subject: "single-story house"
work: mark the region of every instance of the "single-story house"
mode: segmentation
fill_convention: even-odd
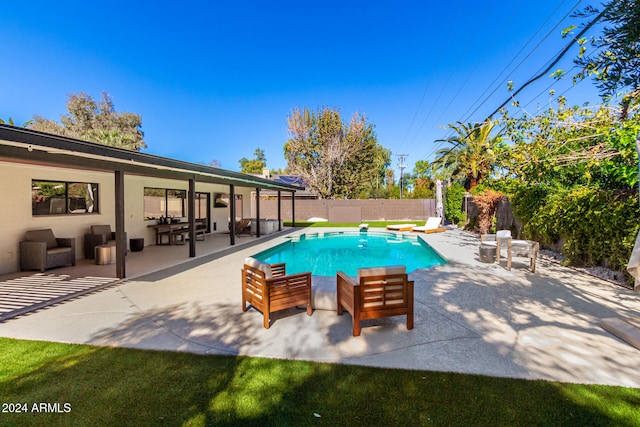
[[[76,237],[76,259],[84,256],[83,246],[84,236],[92,225],[109,224],[115,233],[117,259],[115,265],[117,278],[126,278],[125,260],[126,237],[144,238],[146,245],[155,243],[155,230],[149,226],[171,217],[180,218],[189,224],[189,251],[191,258],[196,256],[195,224],[204,224],[208,233],[234,231],[237,219],[251,217],[251,194],[263,191],[276,192],[280,203],[281,193],[292,194],[305,189],[296,185],[226,170],[60,136],[8,125],[0,124],[0,218],[2,233],[0,241],[0,275],[20,270],[19,243],[29,230],[52,229],[58,237]],[[291,203],[292,217],[295,221],[295,197],[289,197],[286,203]],[[260,219],[259,196],[255,208],[255,217]],[[235,233],[230,232],[228,244],[235,245]],[[259,224],[256,235],[260,237]]]

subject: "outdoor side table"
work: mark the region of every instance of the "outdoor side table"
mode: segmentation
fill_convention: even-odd
[[[493,246],[480,244],[479,253],[480,261],[484,263],[494,263],[496,259],[497,246]]]
[[[110,264],[112,264],[116,263],[117,257],[116,247],[116,243],[114,242],[113,242],[109,244],[110,250]]]
[[[103,265],[111,263],[111,246],[107,244],[102,244],[104,245],[99,245],[94,248],[95,255],[94,253],[95,264],[99,265]]]

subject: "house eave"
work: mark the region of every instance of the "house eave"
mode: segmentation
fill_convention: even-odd
[[[263,178],[241,173],[120,148],[106,146],[101,144],[40,132],[29,129],[0,124],[0,158],[9,160],[92,169],[104,171],[120,171],[133,174],[180,179],[194,179],[198,181],[247,187],[253,187],[278,191],[302,191],[304,188],[293,185],[279,183]]]

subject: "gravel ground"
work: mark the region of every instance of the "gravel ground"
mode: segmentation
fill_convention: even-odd
[[[569,268],[580,271],[627,288],[633,288],[625,282],[625,275],[621,272],[612,270],[601,266],[587,267],[577,267],[569,266]],[[562,254],[546,249],[541,249],[539,254],[541,258],[554,262],[562,263],[567,259]]]

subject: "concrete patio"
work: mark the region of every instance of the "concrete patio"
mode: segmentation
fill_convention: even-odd
[[[110,283],[100,291],[0,323],[0,336],[96,345],[193,352],[203,354],[224,354],[295,359],[396,368],[462,372],[495,376],[640,387],[640,351],[605,331],[598,324],[604,317],[640,317],[640,294],[540,258],[535,274],[528,271],[527,258],[514,258],[512,271],[507,271],[504,265],[481,263],[478,256],[478,237],[456,230],[421,236],[451,263],[430,269],[414,271],[410,276],[415,282],[415,328],[407,332],[404,317],[365,321],[360,338],[351,336],[351,315],[338,316],[335,311],[315,310],[310,318],[302,309],[277,313],[270,329],[262,328],[262,315],[253,309],[243,314],[240,299],[240,271],[244,258],[282,241],[289,235],[315,231],[307,229],[284,232],[265,240],[242,241],[234,250],[218,251],[197,259],[181,258],[174,262],[165,250],[163,259],[153,246],[127,256],[127,281]],[[145,256],[153,263],[152,270],[134,269],[137,256]],[[48,270],[47,275],[79,274],[78,268]]]

